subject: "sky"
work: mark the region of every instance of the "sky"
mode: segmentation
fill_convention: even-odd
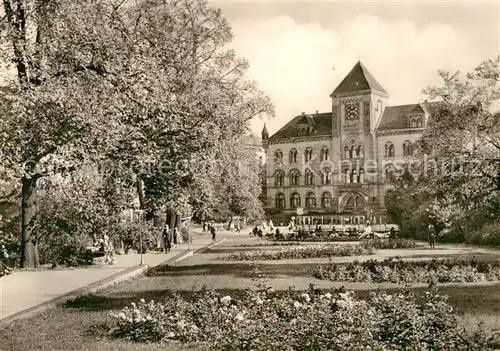
[[[255,80],[261,89],[269,95],[275,106],[276,116],[272,119],[260,119],[252,122],[252,130],[259,135],[265,122],[271,135],[300,112],[310,113],[331,111],[331,93],[359,59],[389,93],[389,105],[416,103],[423,100],[422,89],[430,85],[440,85],[437,69],[466,72],[471,70],[482,61],[499,55],[500,39],[500,2],[362,2],[250,1],[209,1],[210,5],[220,8],[232,27],[234,36],[232,45],[238,55],[249,60],[250,66],[248,77]]]

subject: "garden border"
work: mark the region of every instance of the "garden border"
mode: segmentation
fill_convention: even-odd
[[[165,265],[173,263],[174,264],[192,256],[201,251],[220,244],[225,241],[225,238],[214,243],[211,243],[195,251],[189,250],[185,250],[177,255],[155,266],[150,266],[146,264],[142,265],[137,265],[95,282],[88,285],[34,306],[26,309],[0,320],[0,327],[4,327],[9,324],[17,320],[22,319],[29,318],[48,310],[49,310],[77,297],[89,295],[114,285],[137,277],[146,273],[151,269],[158,266]]]

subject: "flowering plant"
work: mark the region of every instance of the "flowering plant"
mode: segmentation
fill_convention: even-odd
[[[484,281],[496,281],[500,280],[500,264],[460,260],[438,260],[434,259],[429,261],[404,261],[400,258],[390,258],[382,261],[374,260],[370,260],[363,262],[356,261],[346,264],[332,264],[319,266],[314,275],[316,278],[334,281],[366,282],[421,283],[473,282]]]
[[[247,251],[233,253],[220,257],[224,260],[234,260],[238,261],[245,260],[271,260],[294,259],[321,258],[331,257],[371,255],[373,254],[373,250],[369,247],[356,244],[346,244],[344,245],[328,245],[324,246],[316,245],[310,245],[287,247],[280,250]]]
[[[339,289],[332,292],[324,292],[311,286],[307,294],[292,290],[277,292],[269,288],[249,291],[241,298],[237,299],[204,289],[194,295],[191,301],[184,300],[177,296],[162,303],[142,300],[114,315],[117,324],[113,332],[114,337],[123,337],[142,342],[176,340],[183,343],[204,342],[213,349],[264,350],[330,349],[415,350],[431,349],[450,350],[485,349],[488,340],[484,333],[468,332],[458,326],[455,316],[445,297],[429,292],[424,297],[423,301],[417,300],[410,291],[403,291],[392,296],[384,292],[373,293],[365,300],[358,298],[354,293]]]

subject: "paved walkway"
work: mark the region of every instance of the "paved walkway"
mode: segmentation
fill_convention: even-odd
[[[140,265],[140,255],[135,253],[130,255],[117,255],[117,262],[113,265],[104,265],[100,267],[95,266],[83,268],[28,271],[15,271],[10,275],[0,278],[0,320],[22,311],[102,280],[133,267]],[[169,253],[148,253],[144,255],[144,264],[152,267],[157,266],[173,258],[186,250],[195,251],[204,247],[211,243],[211,236],[193,233],[193,244],[180,244]]]

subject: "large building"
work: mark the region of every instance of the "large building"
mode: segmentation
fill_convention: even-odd
[[[266,150],[267,160],[263,188],[263,197],[268,208],[275,208],[274,212],[291,216],[295,214],[325,215],[340,223],[340,218],[347,219],[354,224],[369,221],[373,224],[385,223],[385,197],[391,186],[386,178],[387,173],[396,161],[402,162],[412,155],[412,146],[427,125],[429,104],[423,103],[395,106],[389,106],[387,93],[361,62],[357,63],[331,94],[332,112],[310,114],[304,113],[294,118],[270,137],[265,125],[262,134],[262,146]]]

